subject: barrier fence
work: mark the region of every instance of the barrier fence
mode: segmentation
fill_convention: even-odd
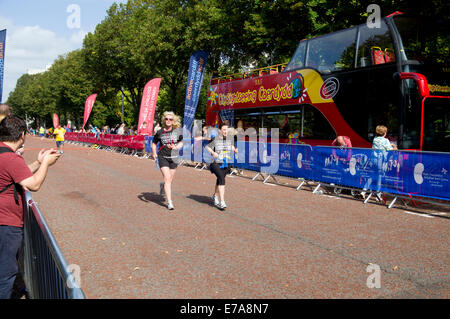
[[[24,203],[24,238],[22,250],[19,262],[20,270],[25,283],[26,289],[28,294],[31,299],[85,299],[83,291],[79,288],[79,284],[70,269],[53,236],[45,220],[31,196],[30,192],[26,192]]]
[[[393,195],[394,199],[389,208],[391,207],[397,198],[418,198],[429,199],[434,202],[446,205],[450,198],[450,153],[407,151],[387,151],[358,148],[340,148],[325,146],[314,146],[298,144],[285,144],[238,140],[236,144],[239,151],[237,155],[230,154],[228,162],[234,167],[258,172],[254,179],[260,175],[265,182],[271,177],[276,180],[275,176],[280,175],[300,179],[304,182],[313,182],[317,184],[315,191],[322,185],[332,185],[372,193],[385,193]],[[99,143],[112,144],[119,147],[150,153],[152,137],[144,136],[105,136],[95,139],[88,133],[66,133],[67,139],[88,143]],[[191,144],[185,142],[180,154],[183,161],[209,164],[212,156],[205,150],[206,141],[197,141],[191,140]]]

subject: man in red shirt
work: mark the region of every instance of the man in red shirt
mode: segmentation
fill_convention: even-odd
[[[26,164],[22,156],[16,152],[22,148],[26,138],[26,125],[23,120],[15,116],[8,116],[0,122],[0,299],[6,299],[10,298],[14,281],[18,271],[17,260],[17,256],[22,243],[23,235],[23,201],[24,189],[35,191],[39,190],[46,176],[49,167],[55,163],[60,155],[54,150],[41,150],[38,156],[38,160],[29,165]]]

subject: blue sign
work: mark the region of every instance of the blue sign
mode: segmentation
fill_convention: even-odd
[[[235,144],[239,151],[230,161],[230,166],[259,172],[279,175],[319,182],[372,191],[411,196],[450,200],[450,153],[417,152],[411,151],[386,151],[370,149],[348,148],[340,148],[321,146],[269,143],[239,140]],[[183,141],[189,146],[184,150],[183,158],[195,162],[212,163],[212,157],[205,148],[209,141]],[[146,137],[146,151],[151,151],[150,143],[153,137]]]
[[[183,127],[189,132],[190,132],[192,128],[197,106],[198,102],[204,74],[207,61],[209,53],[208,51],[201,50],[193,53],[190,59],[189,69],[187,81],[185,104],[184,119],[184,123]]]
[[[338,148],[323,146],[316,146],[288,144],[264,143],[253,141],[243,141],[237,140],[236,145],[238,152],[232,165],[239,168],[265,173],[280,175],[347,187],[408,196],[420,196],[439,199],[450,200],[450,153],[415,152],[411,151],[386,151],[370,149],[348,148]],[[203,151],[203,162],[210,163],[211,159],[208,152]],[[199,153],[194,149],[201,146],[193,144],[193,149],[190,154]],[[190,157],[192,161],[199,162],[199,158]],[[203,142],[203,148],[207,143]]]
[[[0,104],[2,101],[3,84],[4,64],[5,51],[6,33],[6,29],[0,31]]]

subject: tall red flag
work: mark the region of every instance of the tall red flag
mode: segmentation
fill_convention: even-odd
[[[84,129],[84,127],[89,117],[93,107],[97,94],[92,94],[87,98],[85,103],[84,118],[83,124],[82,128]]]
[[[140,109],[140,113],[138,125],[138,135],[146,135],[153,136],[153,122],[154,118],[157,99],[161,82],[161,78],[156,78],[149,81],[146,85],[143,92]],[[143,123],[147,121],[147,125],[144,128]]]
[[[59,119],[57,114],[55,113],[53,113],[53,127],[56,128],[59,126]]]

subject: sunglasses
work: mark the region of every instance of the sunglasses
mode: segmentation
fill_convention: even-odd
[[[164,120],[168,121],[172,121],[175,119],[171,118],[166,118]]]

